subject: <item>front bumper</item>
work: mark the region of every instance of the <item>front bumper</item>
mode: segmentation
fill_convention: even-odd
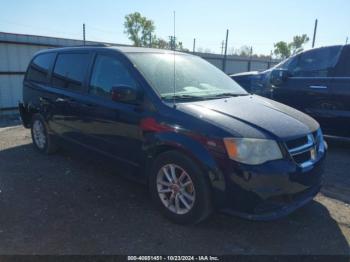
[[[258,212],[248,213],[238,211],[230,208],[224,209],[222,211],[229,214],[241,217],[246,219],[260,221],[267,221],[277,219],[286,216],[301,207],[312,201],[317,194],[320,190],[321,186],[320,185],[311,188],[302,192],[298,194],[292,195],[288,195],[277,197],[274,201],[273,199],[265,201],[254,210],[259,210]]]
[[[223,175],[225,182],[221,192],[217,191],[215,195],[219,209],[227,213],[253,220],[272,220],[287,215],[297,209],[311,201],[317,194],[320,190],[322,182],[322,175],[324,168],[324,162],[326,154],[325,152],[312,167],[306,170],[299,167],[293,162],[286,160],[272,161],[260,166],[247,166],[225,161],[226,163],[221,163]]]

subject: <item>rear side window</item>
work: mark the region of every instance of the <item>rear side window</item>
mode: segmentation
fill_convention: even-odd
[[[49,70],[55,58],[56,53],[46,53],[48,54],[43,54],[36,56],[29,66],[27,74],[27,80],[29,80],[40,83],[47,83],[48,81]]]
[[[89,93],[99,96],[106,97],[106,98],[111,97],[111,91],[112,87],[124,85],[136,88],[136,83],[123,63],[115,57],[106,55],[97,55],[94,65],[93,72],[91,77]]]
[[[90,57],[88,53],[70,53],[68,54],[59,54],[57,58],[53,73],[52,80],[52,85],[56,87],[77,91],[81,91],[83,88],[83,83],[89,64],[89,57]]]
[[[292,72],[294,76],[307,77],[327,77],[329,72],[335,65],[338,59],[341,48],[340,46],[334,46],[336,47],[321,48],[302,53],[299,59],[298,65],[294,68],[293,72]]]

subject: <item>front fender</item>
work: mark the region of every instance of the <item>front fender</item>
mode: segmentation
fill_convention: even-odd
[[[204,145],[192,138],[183,134],[174,132],[162,132],[158,133],[146,134],[146,142],[144,148],[147,154],[148,158],[149,165],[151,165],[154,159],[161,153],[168,150],[177,150],[185,154],[198,164],[201,169],[203,170],[203,174],[207,177],[213,189],[214,190],[225,191],[225,181],[224,177],[217,164],[213,156],[210,152]]]

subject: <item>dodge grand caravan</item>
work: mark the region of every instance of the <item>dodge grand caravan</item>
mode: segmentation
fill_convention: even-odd
[[[322,169],[327,147],[318,123],[310,117],[290,107],[256,95],[250,95],[235,82],[218,69],[200,58],[187,54],[162,50],[126,47],[77,47],[47,50],[37,53],[30,63],[23,83],[23,101],[19,107],[24,126],[31,129],[34,147],[41,153],[49,154],[55,152],[58,147],[69,144],[95,151],[119,163],[123,163],[133,170],[132,177],[148,185],[152,198],[156,205],[165,216],[177,223],[195,223],[204,219],[215,209],[250,219],[259,220],[273,219],[285,215],[312,200],[320,189]]]

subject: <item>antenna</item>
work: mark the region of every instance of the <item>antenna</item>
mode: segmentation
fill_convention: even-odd
[[[176,45],[175,31],[176,29],[175,24],[176,20],[175,11],[173,11],[173,42],[172,40],[173,48],[173,105],[175,109],[176,107],[176,101],[175,97],[176,93],[176,65],[175,61],[176,57],[175,53]]]

